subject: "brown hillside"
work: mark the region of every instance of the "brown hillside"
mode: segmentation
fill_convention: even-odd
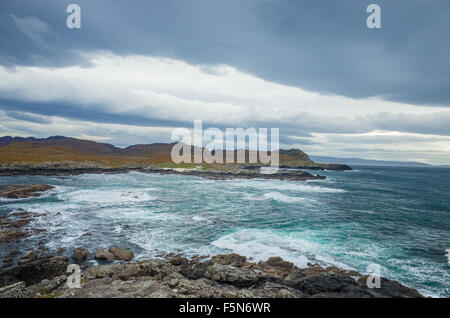
[[[0,144],[7,144],[0,147],[0,164],[22,163],[39,164],[51,162],[59,162],[70,161],[82,163],[92,163],[112,167],[116,167],[124,165],[137,165],[141,166],[150,165],[159,165],[164,163],[171,164],[171,151],[174,144],[160,143],[135,145],[122,149],[109,144],[73,138],[61,137],[50,137],[45,139],[0,137]],[[309,166],[315,164],[306,153],[298,149],[292,149],[288,150],[280,150],[280,165],[295,166]],[[246,162],[248,162],[250,152],[246,150],[245,154]],[[236,159],[236,151],[232,151]]]

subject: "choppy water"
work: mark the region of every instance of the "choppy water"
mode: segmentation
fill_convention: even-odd
[[[417,289],[425,295],[450,297],[450,268],[445,250],[450,248],[450,169],[430,168],[369,167],[361,166],[349,172],[320,172],[329,178],[324,181],[298,182],[270,180],[244,180],[214,181],[188,176],[133,173],[117,175],[81,175],[62,180],[56,177],[26,176],[0,178],[0,184],[29,183],[47,183],[57,187],[40,198],[13,200],[0,199],[0,214],[23,210],[48,214],[31,223],[35,227],[45,227],[47,231],[21,242],[21,246],[36,247],[41,240],[53,251],[64,246],[68,254],[75,247],[83,246],[93,251],[99,247],[115,245],[133,250],[139,260],[170,252],[181,253],[188,256],[235,252],[257,260],[264,260],[271,256],[280,256],[302,267],[308,262],[318,262],[325,265],[331,264],[372,274],[375,264],[380,265],[382,275]],[[9,250],[19,247],[14,244],[2,244],[0,253],[3,257]],[[93,232],[92,236],[82,236],[87,232]]]

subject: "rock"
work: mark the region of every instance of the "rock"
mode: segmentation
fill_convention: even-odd
[[[44,295],[48,294],[55,290],[62,285],[67,282],[67,277],[66,275],[62,275],[54,278],[50,280],[48,279],[43,279],[40,283],[33,285],[28,288],[29,293],[30,293],[37,296]]]
[[[258,283],[262,281],[263,277],[261,273],[255,270],[241,269],[227,265],[223,265],[215,263],[209,266],[205,272],[204,277],[222,283],[228,283],[236,286],[243,287],[249,287]]]
[[[133,277],[137,277],[144,276],[148,274],[148,267],[144,266],[141,264],[127,264],[123,270],[118,274],[119,278],[123,280],[128,280]]]
[[[95,252],[94,257],[95,259],[100,260],[113,261],[115,258],[115,256],[111,253],[104,250],[100,248]]]
[[[28,291],[27,293],[25,282],[16,282],[16,283],[3,287],[0,288],[0,298],[23,298],[28,296]]]
[[[106,265],[94,266],[88,269],[86,273],[86,278],[91,279],[105,278],[112,277],[121,269],[120,264],[112,264],[110,265]]]
[[[0,186],[0,197],[3,197],[11,199],[25,198],[32,197],[36,197],[40,196],[40,192],[46,191],[55,187],[49,185],[43,184],[33,184],[31,185],[16,185]]]
[[[271,297],[282,298],[297,298],[306,296],[303,293],[299,291],[282,284],[278,283],[270,282],[266,282],[257,288],[261,289],[264,295],[270,295]]]
[[[168,259],[169,263],[175,266],[180,266],[189,262],[187,258],[178,255],[173,257],[172,257]]]
[[[25,211],[20,211],[22,212],[11,213],[7,216],[2,217],[0,220],[0,242],[8,242],[17,240],[45,231],[45,229],[34,229],[36,228],[22,229],[22,228],[29,224],[34,218],[44,215]]]
[[[31,261],[35,260],[37,257],[38,256],[37,253],[32,250],[30,250],[23,255],[19,261],[19,264],[24,264]]]
[[[62,255],[64,253],[65,249],[61,247],[59,249],[58,247],[57,254],[58,255]]]
[[[265,262],[259,263],[257,267],[259,269],[269,276],[280,278],[284,278],[288,276],[295,268],[294,264],[283,260],[281,257],[271,257]]]
[[[201,262],[203,263],[191,264],[187,263],[182,265],[180,271],[181,274],[190,279],[199,279],[203,277],[207,269],[212,263],[210,262]]]
[[[239,267],[243,266],[246,262],[246,257],[235,253],[231,253],[229,254],[225,254],[217,255],[212,257],[211,262],[220,264],[225,265],[232,265],[238,267]]]
[[[294,278],[303,277],[311,277],[319,275],[326,273],[326,270],[319,265],[315,265],[309,264],[310,266],[304,269],[299,270],[295,270],[289,274],[286,278],[288,280],[293,280]]]
[[[130,251],[121,248],[115,247],[110,247],[109,250],[110,253],[114,255],[116,259],[122,260],[129,261],[133,259],[134,257],[134,253]]]
[[[167,284],[170,288],[174,288],[178,286],[179,282],[180,282],[179,279],[173,279],[169,281],[168,280]]]
[[[380,288],[374,288],[370,290],[378,294],[383,295],[388,297],[399,298],[422,298],[423,296],[416,290],[405,286],[395,281],[390,280],[383,277],[381,277],[380,284]],[[367,285],[367,281],[368,275],[363,275],[358,279],[357,284],[361,287],[368,289]]]
[[[318,294],[324,292],[331,292],[344,293],[348,292],[349,287],[356,286],[356,282],[352,278],[348,277],[341,276],[335,275],[330,275],[319,275],[306,278],[298,282],[296,287],[300,290],[306,293],[311,295]]]
[[[25,231],[15,230],[4,230],[0,231],[0,242],[7,242],[21,239],[22,238],[30,236],[30,233]]]
[[[329,266],[331,267],[327,267],[325,270],[327,273],[332,274],[344,276],[351,276],[355,277],[360,276],[362,275],[356,271],[352,270],[347,270],[341,269],[335,266]]]
[[[85,259],[90,256],[90,252],[85,249],[86,248],[80,247],[74,250],[72,255],[71,257],[76,260],[81,261]]]
[[[418,292],[399,283],[382,278],[380,289],[369,289],[366,285],[367,276],[360,277],[353,272],[333,267],[323,268],[317,265],[311,265],[307,268],[300,269],[278,257],[274,257],[259,263],[248,263],[236,254],[229,256],[220,255],[204,261],[186,261],[181,255],[172,255],[165,259],[154,259],[133,263],[116,263],[91,267],[82,272],[82,288],[69,289],[64,283],[67,278],[64,274],[68,264],[67,257],[47,255],[28,262],[17,267],[0,270],[0,276],[3,280],[3,284],[8,284],[7,288],[0,288],[0,297],[49,297],[79,297],[83,298],[98,297],[165,297],[204,298],[208,297],[221,298],[297,298],[309,297],[316,298],[333,297],[346,298],[385,297],[422,297]],[[11,284],[19,281],[23,283]],[[354,277],[359,277],[357,282]]]
[[[24,281],[28,285],[39,283],[42,279],[52,279],[57,276],[65,274],[68,264],[69,266],[68,258],[63,256],[53,256],[49,255],[48,257],[43,257],[20,264],[16,267],[10,269],[1,273],[0,274],[4,281]]]

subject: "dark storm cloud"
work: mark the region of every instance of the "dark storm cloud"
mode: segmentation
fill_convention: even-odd
[[[19,64],[56,66],[83,63],[79,52],[109,50],[117,54],[133,54],[156,55],[181,59],[191,63],[207,64],[226,63],[269,80],[321,92],[339,94],[356,98],[379,96],[387,100],[429,105],[450,105],[450,36],[450,2],[446,0],[425,1],[405,0],[389,0],[301,1],[297,0],[275,1],[267,0],[229,1],[194,0],[186,1],[69,1],[54,0],[48,1],[0,0],[0,63],[11,66]],[[78,3],[82,10],[82,29],[72,31],[65,26],[66,6],[73,2]],[[366,26],[366,8],[369,3],[378,3],[382,10],[382,30],[369,30]]]

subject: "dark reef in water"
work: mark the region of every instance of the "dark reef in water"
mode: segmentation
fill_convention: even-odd
[[[39,197],[41,192],[43,192],[54,188],[53,186],[44,184],[33,184],[29,185],[12,185],[0,186],[0,197],[3,197],[11,199],[15,199],[33,197]]]

